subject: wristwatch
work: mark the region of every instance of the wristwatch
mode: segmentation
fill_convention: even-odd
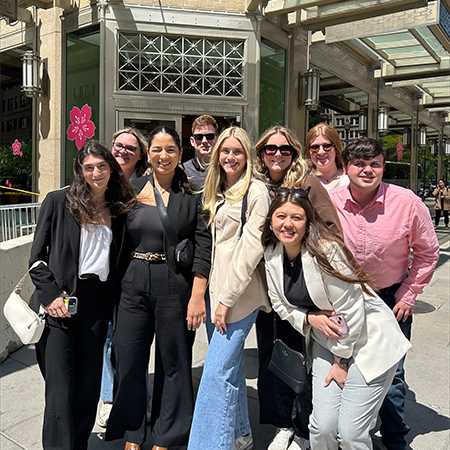
[[[335,362],[339,363],[337,364],[348,365],[349,363],[351,358],[343,358],[336,356],[335,357]]]

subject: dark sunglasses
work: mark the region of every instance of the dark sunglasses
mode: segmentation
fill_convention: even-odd
[[[274,144],[265,144],[264,147],[264,153],[269,156],[274,156],[279,151],[282,156],[291,156],[295,148],[291,145],[286,144],[284,145],[278,146]]]
[[[213,141],[216,136],[216,134],[215,133],[211,133],[203,134],[197,133],[192,135],[196,141],[202,141],[204,137],[205,138],[209,141]]]
[[[310,188],[306,189],[290,189],[285,187],[281,187],[276,190],[276,195],[282,196],[286,196],[291,195],[294,197],[307,198],[305,199],[309,200],[309,192]]]
[[[334,145],[330,143],[326,143],[322,145],[313,144],[315,145],[310,145],[310,151],[314,153],[318,152],[321,147],[325,152],[329,152],[334,146]]]

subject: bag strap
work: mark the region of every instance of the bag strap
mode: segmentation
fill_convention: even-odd
[[[244,225],[246,224],[246,215],[248,204],[248,200],[249,188],[248,188],[244,196],[242,201],[241,214],[241,224],[240,237],[242,236],[243,232]]]
[[[160,219],[167,235],[173,246],[176,247],[179,241],[175,232],[173,228],[170,223],[169,217],[168,217],[166,208],[163,201],[162,197],[158,189],[156,188],[153,176],[153,174],[150,174],[151,183],[152,183],[155,200]]]
[[[31,270],[35,268],[42,263],[42,264],[47,265],[47,263],[46,262],[42,260],[39,260],[33,263],[33,264],[26,272],[19,281],[15,287],[14,290],[15,293],[20,294],[20,292],[23,287],[24,282],[27,276]]]
[[[273,319],[273,323],[274,335],[273,340],[275,343],[277,332],[277,327],[276,314],[278,314],[274,311],[272,312],[274,313]]]

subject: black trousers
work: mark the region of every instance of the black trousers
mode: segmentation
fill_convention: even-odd
[[[449,212],[448,210],[444,210],[439,209],[435,210],[435,226],[438,226],[440,221],[441,213],[443,214],[444,220],[445,225],[448,226],[449,222]]]
[[[103,357],[103,350],[109,318],[107,285],[96,278],[79,281],[77,289],[78,303],[78,313],[71,318],[63,319],[55,319],[49,316],[47,325],[41,339],[36,345],[37,360],[45,381],[45,404],[43,430],[43,450],[78,450],[87,449],[88,440],[95,422],[96,410],[100,392]]]
[[[146,438],[146,377],[152,341],[156,333],[156,356],[154,386],[152,401],[152,441],[155,446],[181,446],[187,444],[194,407],[191,369],[192,349],[195,333],[187,330],[186,311],[182,308],[173,276],[165,263],[151,263],[141,260],[133,259],[122,282],[122,293],[112,345],[112,363],[116,370],[114,385],[114,401],[106,433],[106,441],[125,437],[126,441],[142,445]]]
[[[309,417],[312,411],[312,393],[310,389],[298,395],[286,384],[268,369],[273,349],[274,331],[274,315],[277,322],[277,338],[281,340],[292,349],[305,354],[305,338],[287,322],[283,320],[274,312],[268,313],[260,311],[257,318],[256,323],[258,334],[259,359],[258,392],[260,407],[260,423],[285,428],[295,428],[296,434],[309,440],[309,431],[308,427]]]

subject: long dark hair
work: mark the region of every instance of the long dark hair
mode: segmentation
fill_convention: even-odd
[[[107,147],[95,140],[88,140],[79,151],[74,161],[74,179],[66,193],[66,201],[70,212],[79,224],[91,223],[95,218],[97,210],[91,201],[90,190],[89,186],[83,175],[82,168],[82,164],[86,157],[90,155],[104,159],[109,165],[111,169],[110,177],[105,194],[105,201],[106,205],[110,210],[111,217],[117,217],[118,215],[127,213],[135,206],[136,202],[132,188],[125,176],[120,166]]]
[[[276,210],[286,203],[292,203],[304,209],[307,220],[307,226],[305,235],[303,239],[302,244],[311,255],[315,257],[320,269],[326,273],[343,281],[353,284],[361,284],[362,288],[367,294],[372,295],[368,288],[374,289],[373,281],[369,275],[360,268],[351,252],[344,244],[340,238],[333,234],[310,203],[306,193],[307,191],[300,193],[296,190],[290,190],[286,189],[282,193],[276,194],[271,204],[268,214],[262,227],[262,235],[261,239],[264,247],[274,246],[279,242],[271,228],[271,223],[272,217]],[[343,254],[343,260],[349,270],[343,273],[334,268],[329,261],[330,253],[327,249],[335,247],[329,245],[334,243],[339,247]]]
[[[194,190],[194,186],[188,179],[184,171],[181,167],[177,166],[175,170],[174,175],[172,182],[172,189],[177,186],[181,191],[183,193],[190,193]],[[150,133],[148,137],[149,143],[149,154],[154,137],[159,134],[167,134],[171,136],[179,150],[182,150],[180,138],[177,132],[173,129],[169,127],[165,126],[158,126]],[[151,164],[149,170],[151,174],[153,171]]]

